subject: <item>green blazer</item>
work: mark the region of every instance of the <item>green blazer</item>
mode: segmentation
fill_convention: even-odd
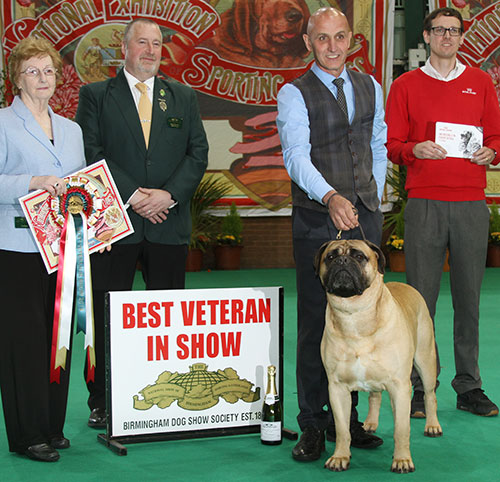
[[[81,88],[76,119],[83,132],[87,164],[92,164],[102,159],[106,160],[123,201],[126,202],[138,187],[165,189],[179,204],[171,209],[166,221],[155,225],[135,213],[132,209],[127,210],[136,233],[123,239],[120,243],[139,243],[145,238],[149,241],[162,244],[189,244],[191,229],[190,200],[207,167],[208,145],[194,90],[177,82],[154,78],[152,123],[148,150],[146,146],[136,106],[124,73],[122,69],[115,78],[86,85]]]

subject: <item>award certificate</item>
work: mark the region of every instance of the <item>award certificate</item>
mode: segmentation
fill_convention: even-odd
[[[94,252],[105,246],[125,237],[134,232],[133,228],[118,191],[105,161],[102,160],[64,178],[68,189],[65,195],[54,197],[44,190],[34,191],[18,199],[19,200],[42,257],[48,273],[52,273],[58,269],[58,258],[61,236],[66,214],[82,212],[86,215],[89,253]]]

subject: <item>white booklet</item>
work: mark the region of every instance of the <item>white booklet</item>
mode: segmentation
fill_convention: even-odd
[[[471,158],[473,153],[483,146],[483,127],[445,122],[436,122],[435,137],[435,142],[447,151],[447,157],[467,158]]]

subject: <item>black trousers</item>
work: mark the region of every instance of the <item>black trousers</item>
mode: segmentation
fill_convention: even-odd
[[[60,384],[49,382],[50,356],[51,350],[53,315],[55,297],[56,273],[48,275],[39,253],[23,253],[0,250],[0,265],[2,269],[2,275],[0,279],[0,305],[2,309],[0,341],[0,382],[5,423],[10,452],[22,452],[31,445],[48,442],[53,438],[62,437],[66,411],[70,365],[70,353],[68,353],[65,370],[61,369]]]
[[[292,214],[292,228],[295,265],[296,263],[298,337],[297,342],[297,365],[296,369],[299,412],[297,419],[302,431],[309,425],[323,430],[333,420],[329,406],[327,377],[321,360],[320,345],[324,327],[326,304],[326,295],[320,280],[315,272],[313,264],[315,255],[322,244],[336,238],[338,232],[328,214],[294,206]],[[383,216],[380,210],[371,212],[359,201],[355,206],[358,210],[359,220],[367,239],[380,246]],[[342,232],[342,239],[362,239],[360,228]],[[356,408],[358,400],[357,392],[352,392],[351,420],[357,420],[358,416]]]
[[[187,253],[187,245],[171,245],[157,244],[144,240],[138,244],[113,245],[111,252],[99,253],[94,253],[91,257],[94,311],[96,368],[94,382],[86,382],[89,393],[88,405],[91,409],[106,407],[105,390],[105,293],[109,291],[128,291],[132,289],[137,263],[141,262],[142,274],[148,290],[171,289],[183,289],[185,285],[185,268]],[[84,374],[86,380],[87,372],[87,365],[85,365]]]

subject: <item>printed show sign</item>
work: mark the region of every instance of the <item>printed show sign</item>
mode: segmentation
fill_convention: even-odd
[[[260,421],[262,402],[265,391],[265,376],[268,364],[277,366],[281,393],[281,379],[282,287],[115,292],[109,293],[109,344],[108,357],[110,372],[108,379],[108,395],[111,422],[108,428],[108,437],[125,437],[156,434],[176,434],[175,438],[204,436],[203,431],[223,430],[224,434],[256,432],[260,429]]]

